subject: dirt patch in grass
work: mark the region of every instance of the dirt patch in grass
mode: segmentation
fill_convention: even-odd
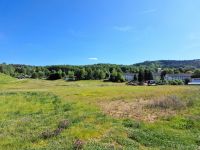
[[[58,128],[52,131],[48,130],[42,133],[40,137],[44,139],[46,139],[57,136],[65,129],[70,125],[68,124],[70,124],[68,120],[62,120],[64,121],[60,121],[58,125]]]
[[[166,117],[175,115],[182,107],[183,105],[185,108],[185,105],[181,102],[178,100],[177,101],[169,98],[158,98],[160,99],[150,100],[146,100],[140,99],[132,101],[118,100],[106,102],[100,102],[99,104],[102,109],[105,113],[117,118],[132,118],[138,120],[146,121],[151,122],[155,122],[158,118],[162,117]]]

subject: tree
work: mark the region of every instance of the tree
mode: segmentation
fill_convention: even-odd
[[[106,73],[105,72],[101,70],[99,75],[100,79],[105,79],[106,75]]]
[[[163,81],[165,78],[165,76],[167,73],[165,70],[161,72],[161,80]]]
[[[150,80],[149,79],[149,72],[146,68],[144,72],[144,81]]]
[[[60,78],[64,77],[62,75],[62,73],[63,73],[61,69],[59,69],[57,73],[60,75]]]
[[[121,72],[118,72],[117,75],[116,81],[119,82],[124,82],[125,80],[125,79]]]
[[[140,69],[139,72],[138,76],[138,80],[140,83],[144,82],[144,71]]]
[[[187,78],[184,80],[184,84],[187,85],[188,85],[188,84],[190,81],[191,80]]]
[[[64,72],[62,72],[62,77],[65,78],[66,77],[66,73]]]
[[[48,80],[57,80],[62,78],[61,74],[57,72],[53,73],[51,73],[48,78]]]
[[[110,80],[110,81],[115,82],[117,81],[117,75],[118,75],[116,70],[114,68],[111,73]]]
[[[148,73],[148,78],[149,80],[153,80],[153,74],[150,70]]]
[[[40,78],[40,79],[44,77],[45,76],[44,72],[40,71],[38,73],[38,78]]]
[[[89,80],[93,80],[94,78],[94,74],[91,68],[88,68],[87,71],[86,79]]]
[[[68,71],[68,80],[70,81],[74,81],[75,79],[74,71]]]
[[[82,80],[86,79],[87,74],[87,70],[86,72],[85,68],[84,68],[80,70],[80,79],[82,79]]]
[[[38,78],[38,73],[37,72],[33,72],[33,73],[31,77],[31,78],[36,79]]]
[[[192,75],[192,78],[200,78],[200,69],[197,70],[196,69]]]

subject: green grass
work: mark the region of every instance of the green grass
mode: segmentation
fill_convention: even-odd
[[[193,149],[197,149],[200,145],[200,87],[194,86],[168,86],[146,87],[135,87],[129,86],[119,83],[105,83],[101,81],[87,81],[67,82],[60,80],[56,81],[34,80],[17,80],[1,74],[0,77],[0,141],[0,149],[7,150],[23,150],[27,149],[31,150],[50,149],[75,149],[74,142],[78,139],[83,142],[83,149],[90,150],[98,150],[125,149],[129,150],[136,149]],[[104,112],[104,109],[99,104],[101,103],[106,104],[112,102],[125,101],[128,105],[141,99],[146,102],[154,99],[171,95],[176,96],[184,103],[191,102],[185,108],[178,110],[160,110],[163,108],[146,108],[146,113],[172,111],[174,115],[159,116],[152,122],[141,119],[131,118],[123,118],[111,116]],[[46,139],[42,136],[44,132],[53,133],[58,127],[58,123],[63,120],[69,121],[69,126],[61,131],[57,136],[52,136]]]
[[[0,73],[0,84],[3,84],[8,83],[14,81],[15,81],[17,80],[7,75]]]

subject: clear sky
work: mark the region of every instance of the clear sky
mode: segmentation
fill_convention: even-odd
[[[131,64],[147,60],[174,59],[195,59],[200,58],[200,0],[0,0],[0,62],[39,65],[62,64],[83,64],[106,63]]]

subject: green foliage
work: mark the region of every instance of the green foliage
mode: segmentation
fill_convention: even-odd
[[[110,77],[110,81],[115,82],[124,82],[125,81],[124,77],[121,72],[118,72],[114,69],[113,69]]]
[[[138,75],[138,80],[141,84],[142,81],[143,83],[145,79],[144,72],[141,68]]]
[[[200,69],[196,70],[195,70],[192,76],[194,78],[200,78]]]
[[[184,80],[184,84],[187,85],[188,85],[189,81],[190,83],[190,78],[189,80],[188,78]]]
[[[62,75],[61,74],[56,72],[57,73],[51,73],[48,78],[48,80],[57,80],[62,78]]]
[[[33,73],[31,77],[31,78],[36,79],[38,78],[38,73],[37,72],[33,72]]]
[[[184,82],[181,80],[171,80],[167,82],[169,83],[167,84],[172,85],[184,85]]]
[[[5,64],[6,63],[0,64],[0,72],[14,77],[23,76],[29,76],[35,79],[37,78],[42,79],[44,78],[52,80],[60,79],[69,76],[69,72],[74,72],[74,78],[70,78],[72,79],[79,80],[96,80],[109,79],[110,81],[117,82],[123,82],[124,80],[122,76],[123,73],[139,73],[139,76],[134,78],[134,82],[138,80],[141,84],[145,81],[152,80],[153,78],[153,72],[155,73],[159,67],[162,67],[161,79],[164,80],[164,78],[165,74],[178,73],[193,73],[194,71],[193,77],[199,77],[199,69],[197,68],[200,68],[199,60],[195,60],[193,61],[163,61],[149,62],[145,62],[140,64],[130,65],[126,65],[104,64],[100,64],[80,66],[64,65],[42,66],[36,66]],[[172,64],[175,63],[176,65]]]
[[[127,119],[123,120],[123,123],[122,123],[124,127],[131,128],[140,128],[141,125],[140,122],[129,119]]]

